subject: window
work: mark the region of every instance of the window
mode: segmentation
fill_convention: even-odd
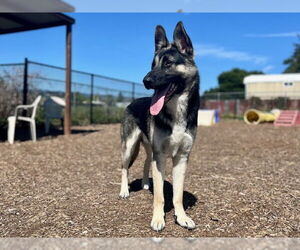
[[[286,87],[290,87],[294,85],[294,83],[292,82],[285,82],[284,85]]]

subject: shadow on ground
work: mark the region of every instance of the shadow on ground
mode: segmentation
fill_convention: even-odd
[[[173,186],[170,182],[166,181],[164,181],[164,189],[165,205],[164,210],[165,212],[169,212],[174,208],[172,200],[173,196]],[[194,195],[187,191],[184,191],[183,196],[183,205],[185,210],[192,207],[196,204],[197,200],[197,199]],[[129,192],[137,192],[142,190],[142,179],[136,179],[129,184]],[[153,179],[151,178],[149,179],[150,183],[150,187],[149,191],[153,194]]]
[[[43,140],[48,139],[59,136],[64,134],[63,128],[51,127],[50,130],[48,134],[45,133],[45,129],[44,126],[38,126],[37,129],[37,140]],[[15,141],[26,141],[31,140],[30,128],[29,125],[25,124],[24,125],[16,127],[15,136]],[[88,129],[72,128],[72,134],[89,133],[91,133],[99,131],[99,129]],[[7,141],[7,127],[0,127],[0,142],[4,142]]]

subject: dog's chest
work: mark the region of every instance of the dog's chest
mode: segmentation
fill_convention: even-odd
[[[156,134],[155,139],[155,146],[161,148],[161,152],[162,151],[168,154],[172,157],[176,155],[179,150],[190,150],[192,143],[192,137],[186,132],[187,122],[186,118],[187,106],[187,93],[171,100],[168,104],[168,109],[173,117],[172,123],[170,124],[172,128],[171,134],[165,134],[163,130]]]
[[[173,128],[172,133],[167,139],[166,137],[166,142],[165,142],[168,147],[168,149],[169,153],[173,156],[177,153],[180,146],[184,143],[185,135],[185,127],[184,127],[180,124],[175,124]]]

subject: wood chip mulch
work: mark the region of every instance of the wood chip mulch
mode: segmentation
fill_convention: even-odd
[[[143,149],[130,171],[131,192],[128,200],[120,200],[118,196],[120,185],[120,150],[119,125],[100,125],[83,128],[90,132],[74,134],[68,137],[62,136],[40,139],[36,144],[30,141],[18,142],[13,145],[4,142],[0,143],[0,237],[267,237],[300,237],[300,128],[276,128],[269,124],[250,126],[240,121],[224,121],[212,127],[199,127],[197,139],[190,158],[185,184],[184,203],[188,213],[194,220],[197,225],[196,229],[191,231],[182,228],[173,222],[171,162],[167,165],[165,186],[166,206],[166,227],[160,234],[150,229],[153,196],[151,191],[141,190],[142,167],[145,156]]]

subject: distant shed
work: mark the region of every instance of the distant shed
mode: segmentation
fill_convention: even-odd
[[[286,97],[292,99],[300,99],[300,74],[296,73],[291,74],[280,74],[258,75],[250,75],[244,78],[245,90],[245,94],[247,99],[254,97],[258,97],[265,100],[269,99],[273,99],[279,97]]]

